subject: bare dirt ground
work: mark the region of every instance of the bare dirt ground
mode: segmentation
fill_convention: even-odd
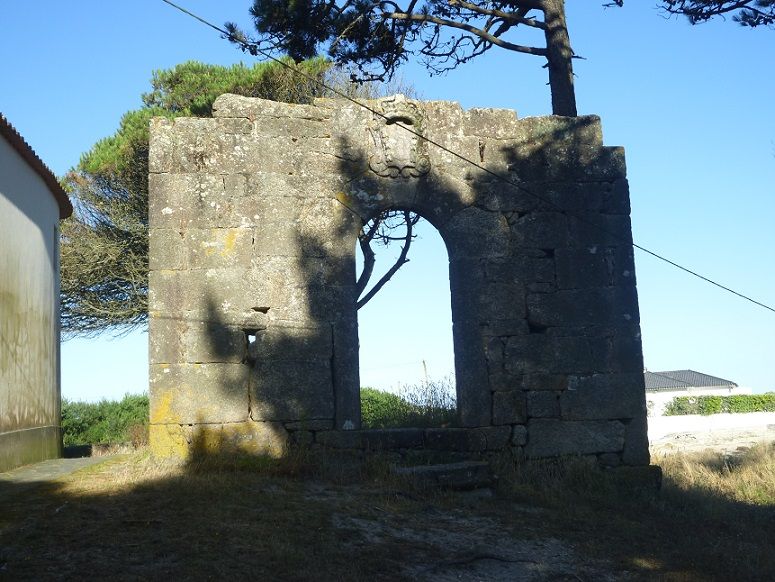
[[[685,453],[689,454],[704,451],[709,449],[725,455],[739,454],[760,443],[775,443],[775,425],[768,425],[763,427],[751,428],[736,428],[672,433],[652,442],[649,446],[653,456],[678,453]]]
[[[120,456],[34,485],[0,480],[0,580],[78,580],[233,579],[342,581],[573,580],[775,580],[772,478],[766,477],[764,501],[754,504],[699,484],[685,484],[668,466],[660,493],[636,481],[617,481],[614,474],[589,469],[589,464],[545,465],[539,472],[514,475],[503,473],[495,489],[464,492],[430,490],[387,477],[383,466],[348,468],[346,463],[330,463],[320,476],[302,460],[275,465],[166,466],[141,453]],[[708,449],[738,454],[755,443],[775,438],[775,429],[669,434],[653,447],[654,456]],[[720,468],[719,480],[730,480],[744,465]],[[772,467],[772,453],[767,453],[760,466]],[[707,550],[723,546],[723,553]]]

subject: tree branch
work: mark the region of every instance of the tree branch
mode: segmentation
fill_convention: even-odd
[[[441,18],[427,14],[410,14],[399,12],[381,14],[382,18],[387,19],[410,21],[421,23],[431,23],[446,27],[464,30],[496,46],[517,52],[541,56],[547,56],[547,50],[542,48],[517,45],[503,40],[481,29],[468,24]]]
[[[505,12],[500,10],[484,8],[472,3],[462,0],[448,0],[450,5],[463,8],[477,14],[492,16],[503,19],[516,24],[520,24],[545,30],[546,26],[543,22],[530,18],[525,18],[519,14],[523,15],[529,10],[521,9],[516,12]]]
[[[419,219],[419,217],[413,219],[410,211],[403,211],[404,218],[406,225],[406,234],[404,238],[404,245],[400,254],[393,266],[387,271],[365,296],[357,301],[355,309],[359,309],[369,302],[404,264],[408,262],[407,256],[413,239],[413,226]]]

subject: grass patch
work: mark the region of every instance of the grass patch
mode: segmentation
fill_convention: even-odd
[[[505,495],[524,503],[533,503],[549,508],[559,520],[557,534],[573,538],[587,551],[602,558],[616,557],[626,570],[652,570],[661,579],[695,580],[714,579],[759,580],[775,578],[775,555],[771,550],[775,536],[775,445],[762,443],[734,457],[711,452],[659,457],[651,460],[664,470],[661,491],[639,486],[627,471],[607,471],[584,459],[569,459],[519,466],[504,476],[501,486]]]

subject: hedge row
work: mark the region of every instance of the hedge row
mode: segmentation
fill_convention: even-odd
[[[125,443],[142,444],[146,437],[149,413],[149,401],[147,395],[127,395],[120,401],[103,400],[97,403],[62,400],[62,418],[63,442],[65,446],[91,444],[121,444]]]
[[[771,393],[748,395],[715,396],[683,396],[674,398],[667,406],[665,410],[665,415],[708,415],[722,413],[775,412],[775,393]]]
[[[126,443],[143,444],[147,438],[149,404],[148,395],[127,395],[120,401],[103,400],[97,403],[62,400],[62,417],[63,439],[65,446],[91,444],[121,444]],[[361,388],[362,425],[366,428],[422,427],[447,426],[455,422],[456,416],[454,399],[451,395],[454,391],[448,382],[432,382],[405,388],[399,395],[371,388]]]

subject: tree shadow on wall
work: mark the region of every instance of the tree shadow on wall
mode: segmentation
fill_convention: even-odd
[[[503,129],[485,129],[492,137],[477,136],[475,124],[457,134],[431,137],[474,163],[469,163],[430,143],[414,140],[415,153],[398,156],[397,166],[378,176],[389,154],[380,144],[392,138],[381,135],[371,119],[359,125],[372,128],[362,136],[340,135],[338,173],[342,178],[337,198],[362,224],[388,209],[412,210],[431,222],[446,243],[449,259],[458,408],[462,426],[473,427],[524,423],[531,416],[525,394],[535,389],[556,400],[541,414],[550,417],[559,415],[560,393],[567,388],[567,375],[619,374],[618,381],[627,394],[627,407],[613,414],[601,411],[601,418],[620,418],[627,426],[645,407],[627,185],[622,148],[604,148],[597,117],[561,118],[514,120]],[[427,162],[416,161],[425,154]]]

